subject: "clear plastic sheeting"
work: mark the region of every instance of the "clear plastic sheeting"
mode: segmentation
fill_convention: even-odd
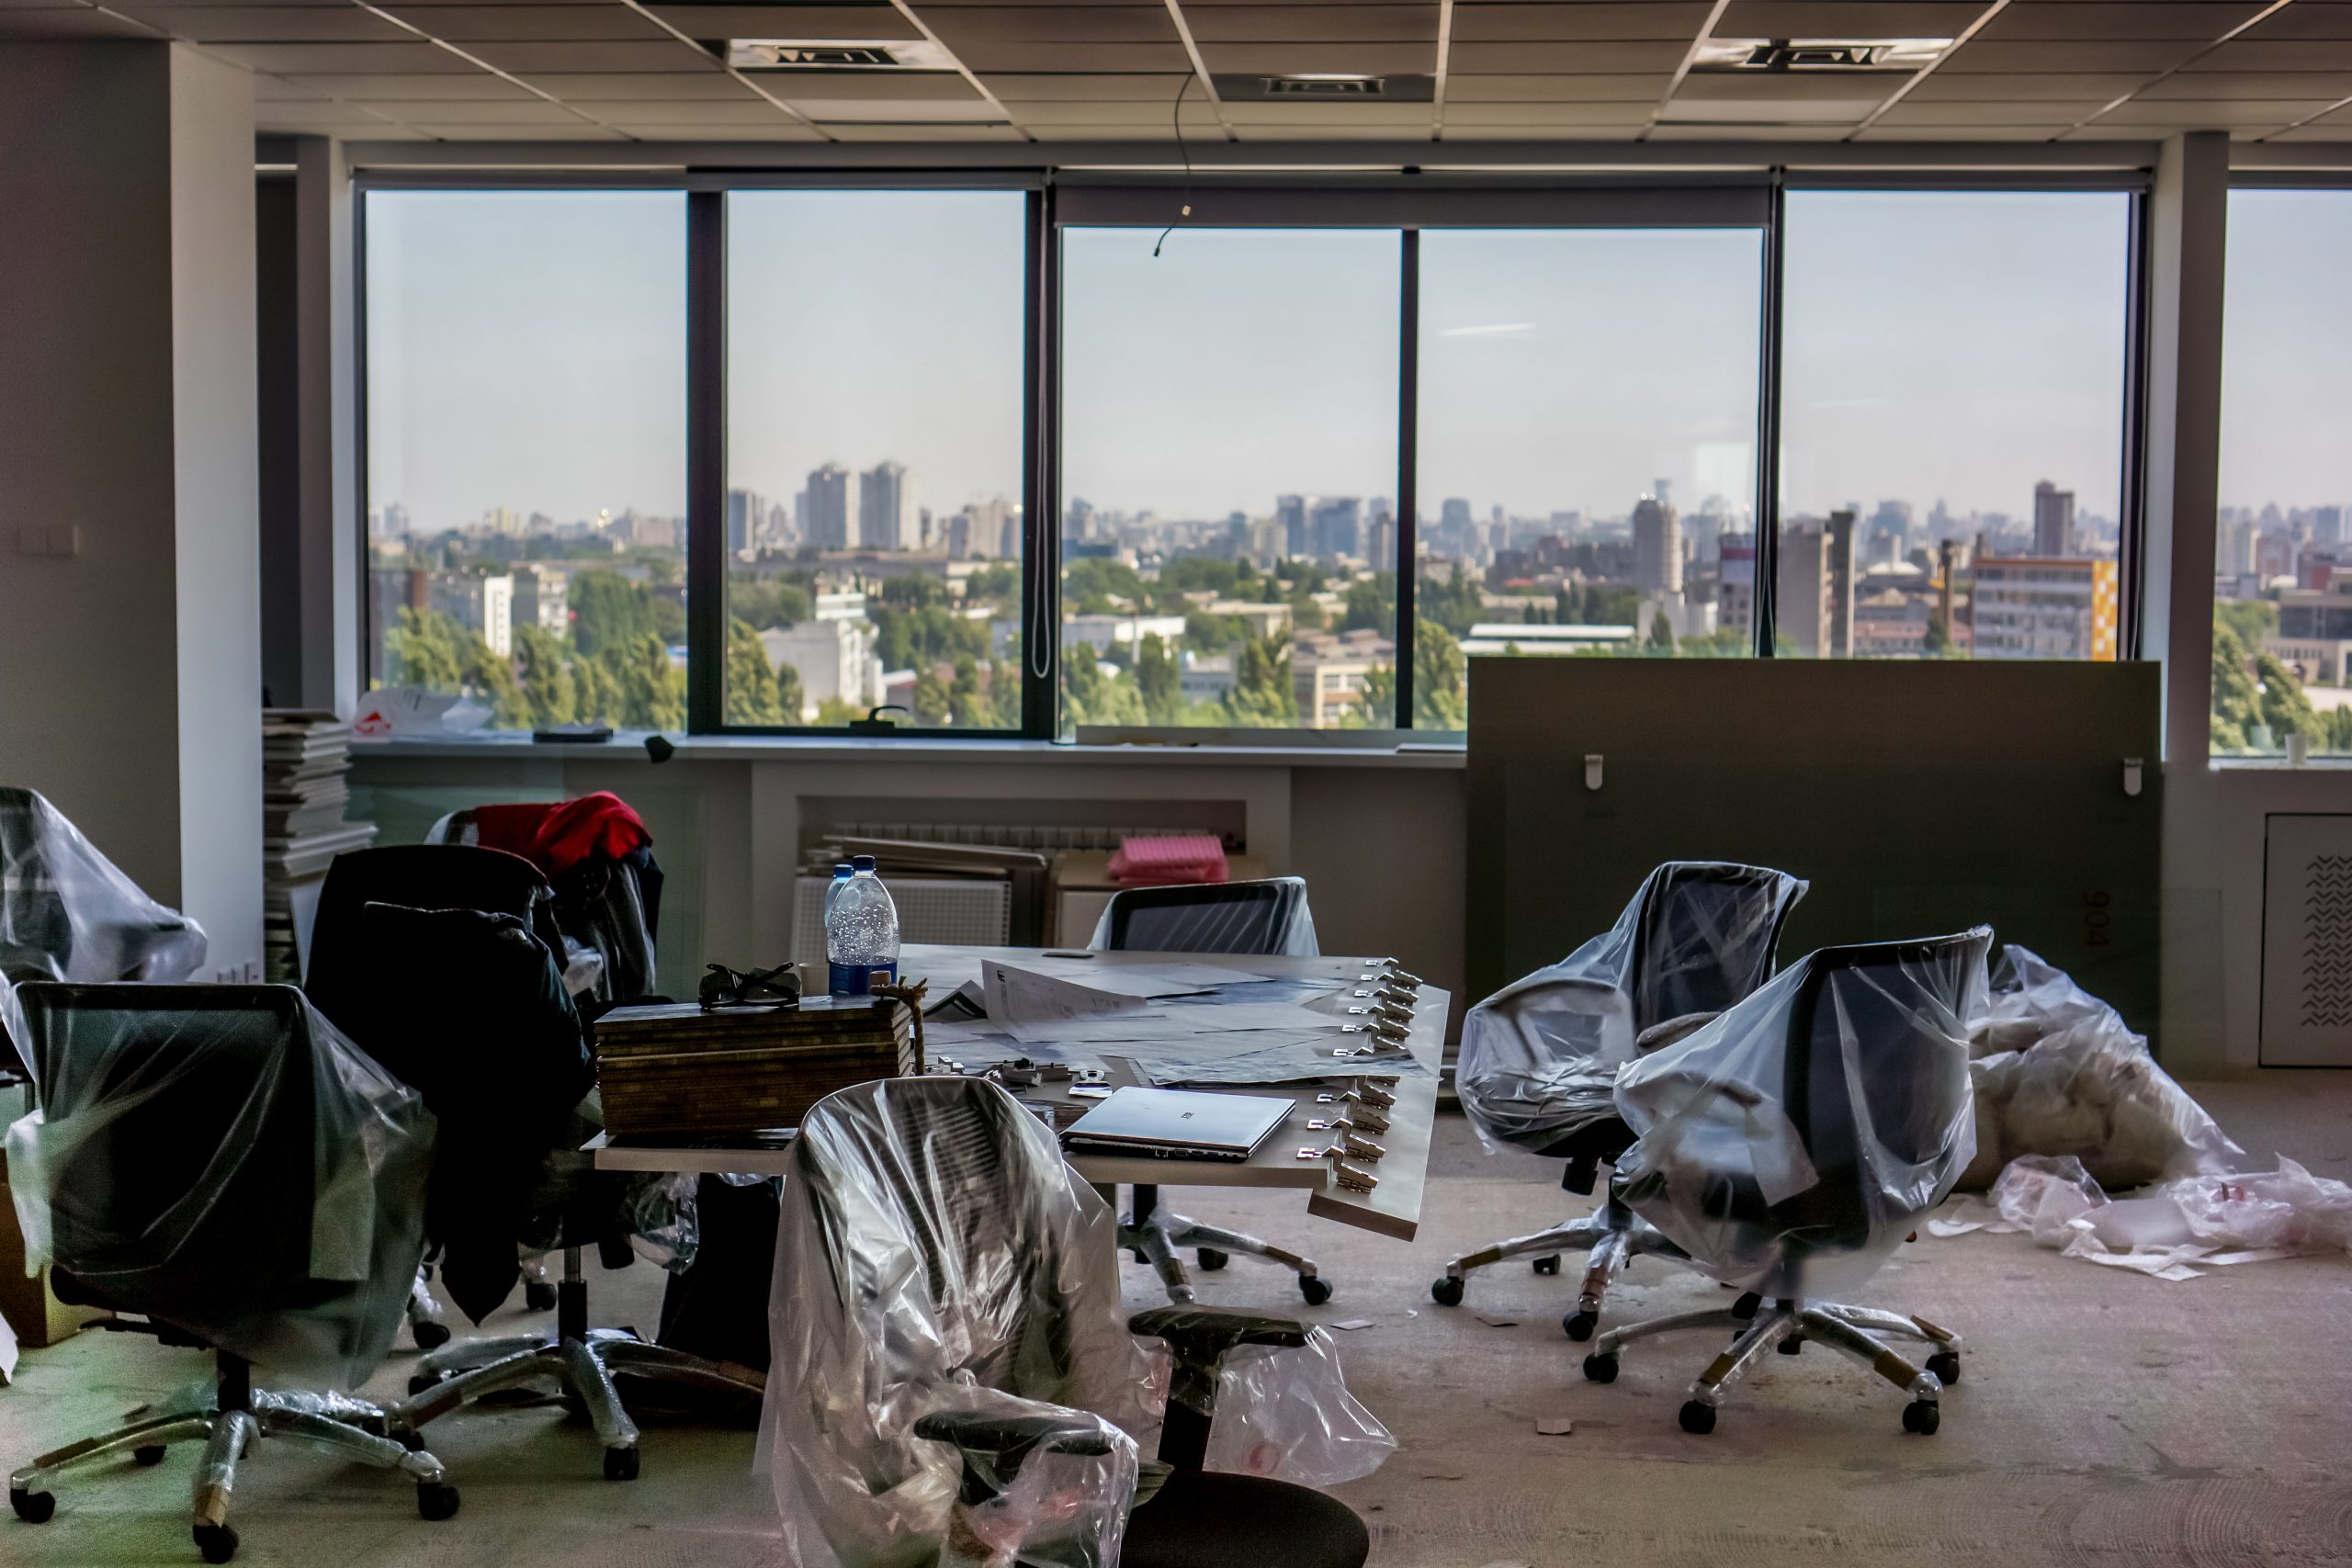
[[[1857,1287],[1951,1190],[1974,1151],[1966,1021],[1981,1011],[1990,931],[1981,927],[1952,937],[1819,950],[1691,1035],[1625,1067],[1616,1083],[1616,1104],[1638,1138],[1616,1164],[1624,1200],[1709,1272],[1737,1287],[1784,1299],[1830,1295]]]
[[[1984,1012],[1972,1022],[1978,1153],[1960,1185],[1981,1190],[2022,1156],[2075,1156],[2100,1186],[2116,1190],[2169,1178],[2235,1169],[2246,1157],[2212,1120],[2153,1059],[2143,1037],[2130,1030],[2117,1011],[2028,949],[2010,943],[1996,967]]]
[[[1781,872],[1733,863],[1664,863],[1652,872],[1611,931],[1586,942],[1564,960],[1511,984],[1472,1009],[1464,1019],[1456,1083],[1464,1109],[1490,1150],[1514,1145],[1541,1151],[1572,1134],[1616,1117],[1613,1087],[1620,1069],[1635,1059],[1635,1039],[1646,1030],[1684,1014],[1720,1012],[1760,985],[1770,973],[1781,923],[1809,885]]]
[[[1128,888],[1114,894],[1102,915],[1090,944],[1093,950],[1312,957],[1320,955],[1304,878],[1294,876],[1250,881]]]
[[[334,1030],[290,987],[30,984],[19,990],[41,1106],[8,1128],[6,1152],[30,1267],[51,1263],[117,1309],[153,1315],[233,1354],[304,1381],[354,1388],[374,1371],[401,1323],[421,1254],[424,1197],[435,1126],[422,1100]]]
[[[0,1063],[6,1062],[8,1042],[22,1043],[10,987],[28,981],[175,981],[193,976],[207,956],[206,936],[195,922],[147,897],[43,796],[30,790],[0,785]]]
[[[1148,1365],[1124,1324],[1111,1210],[1067,1168],[1053,1134],[1004,1090],[976,1079],[922,1077],[875,1082],[831,1095],[804,1118],[784,1190],[770,1313],[772,1361],[761,1439],[792,1559],[803,1568],[910,1568],[941,1560],[945,1544],[978,1512],[991,1540],[1028,1562],[1114,1568],[1136,1473],[1134,1434],[1158,1416],[1147,1402]],[[1013,1489],[975,1511],[958,1503],[963,1461],[955,1444],[917,1437],[916,1422],[940,1410],[1064,1418],[1119,1435],[1103,1455],[1031,1454]]]
[[[1210,1471],[1255,1475],[1321,1489],[1368,1477],[1395,1451],[1397,1442],[1384,1423],[1348,1391],[1341,1373],[1337,1345],[1329,1330],[1316,1325],[1301,1349],[1243,1345],[1228,1352],[1223,1362],[1204,1468]]]

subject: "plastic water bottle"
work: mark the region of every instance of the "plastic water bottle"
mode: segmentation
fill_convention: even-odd
[[[870,995],[875,983],[895,983],[899,952],[899,930],[895,903],[876,873],[874,857],[864,855],[854,857],[852,876],[845,882],[837,881],[826,921],[831,994],[837,996]]]
[[[831,919],[833,908],[842,889],[854,875],[854,865],[845,860],[833,865],[832,878],[826,890],[823,908],[830,945]]]

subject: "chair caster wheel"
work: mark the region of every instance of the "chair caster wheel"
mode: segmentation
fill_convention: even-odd
[[[1712,1433],[1716,1424],[1716,1412],[1714,1407],[1694,1400],[1684,1403],[1679,1413],[1679,1422],[1682,1430],[1692,1435],[1706,1435]]]
[[[166,1447],[159,1444],[143,1446],[134,1449],[132,1458],[137,1464],[143,1467],[150,1467],[162,1463],[166,1456]]]
[[[1586,1356],[1582,1363],[1583,1375],[1589,1381],[1600,1383],[1611,1383],[1616,1381],[1620,1368],[1619,1358],[1614,1354],[1593,1353]]]
[[[1532,1260],[1532,1270],[1538,1275],[1557,1276],[1561,1269],[1561,1255],[1555,1254],[1537,1258]]]
[[[1923,1436],[1936,1434],[1939,1425],[1939,1406],[1935,1401],[1917,1400],[1906,1404],[1902,1417],[1905,1431]]]
[[[1926,1362],[1926,1370],[1935,1375],[1946,1388],[1956,1385],[1962,1379],[1961,1357],[1957,1351],[1941,1351],[1930,1356]]]
[[[442,1380],[430,1372],[413,1373],[408,1381],[407,1389],[411,1396],[420,1395],[433,1388]]]
[[[1319,1305],[1329,1301],[1333,1293],[1333,1288],[1329,1281],[1316,1276],[1300,1276],[1298,1282],[1303,1300],[1309,1305]]]
[[[1433,1281],[1430,1287],[1431,1299],[1438,1304],[1445,1306],[1459,1306],[1464,1298],[1465,1282],[1462,1278],[1443,1277]]]
[[[1580,1343],[1590,1340],[1597,1327],[1597,1313],[1580,1310],[1563,1317],[1563,1328],[1568,1339]]]
[[[1216,1271],[1226,1268],[1229,1260],[1229,1255],[1219,1249],[1209,1247],[1203,1247],[1196,1250],[1196,1258],[1199,1268],[1205,1271]]]
[[[389,1432],[388,1436],[409,1452],[424,1452],[425,1442],[421,1432],[413,1427],[409,1427]]]
[[[1777,1352],[1784,1356],[1794,1356],[1800,1354],[1804,1342],[1801,1335],[1791,1334],[1780,1341],[1776,1348]]]
[[[455,1516],[460,1505],[460,1495],[457,1488],[444,1483],[420,1482],[417,1486],[417,1506],[419,1517],[427,1521],[444,1521]]]
[[[11,1487],[9,1497],[12,1509],[19,1519],[29,1524],[41,1524],[49,1521],[55,1513],[55,1497],[50,1493],[36,1493]]]
[[[525,1283],[525,1303],[528,1310],[538,1312],[553,1310],[557,1304],[557,1292],[553,1284],[533,1280]]]
[[[605,1450],[604,1462],[604,1475],[607,1481],[632,1481],[638,1478],[639,1472],[639,1452],[634,1448],[609,1448]]]
[[[447,1344],[453,1336],[447,1325],[428,1320],[415,1323],[411,1327],[412,1338],[417,1348],[424,1351],[431,1351]]]
[[[198,1524],[192,1528],[192,1539],[204,1561],[211,1564],[224,1564],[233,1559],[241,1539],[233,1529],[226,1525],[209,1525]]]
[[[1731,1310],[1734,1316],[1742,1321],[1751,1321],[1760,1307],[1762,1299],[1759,1293],[1749,1292],[1742,1294],[1736,1299]]]

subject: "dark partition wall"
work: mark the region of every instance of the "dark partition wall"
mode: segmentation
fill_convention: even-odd
[[[1472,998],[1559,957],[1610,925],[1651,866],[1666,859],[1735,859],[1782,868],[1812,881],[1782,939],[1782,961],[1830,943],[1923,935],[1983,921],[2069,971],[2153,1039],[2157,1035],[2160,864],[2159,667],[2153,663],[1642,660],[1602,658],[1493,658],[1470,660],[1467,975]]]

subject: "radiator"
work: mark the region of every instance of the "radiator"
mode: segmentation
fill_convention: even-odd
[[[2352,1066],[2352,815],[2278,814],[2267,818],[2259,1057],[2264,1066]]]

